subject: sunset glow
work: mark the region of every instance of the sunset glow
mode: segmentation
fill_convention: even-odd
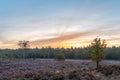
[[[70,48],[71,46],[76,47],[81,47],[88,46],[94,38],[99,37],[106,40],[108,46],[120,46],[120,4],[119,6],[120,2],[119,0],[0,0],[0,48],[19,48],[18,43],[18,41],[22,40],[26,40],[30,41],[31,48],[35,48],[38,47],[38,48],[51,46],[51,47],[55,48],[59,47]]]

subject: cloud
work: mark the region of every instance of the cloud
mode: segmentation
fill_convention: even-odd
[[[46,18],[46,16],[37,15],[30,17],[32,16],[26,16],[22,17],[18,16],[14,16],[16,17],[11,19],[11,18],[4,21],[0,22],[0,33],[1,31],[0,38],[1,38],[0,42],[2,42],[4,46],[4,44],[10,44],[8,43],[16,44],[17,41],[22,40],[30,40],[32,46],[41,46],[55,44],[55,46],[61,43],[68,41],[68,42],[74,39],[81,41],[83,37],[89,37],[94,38],[98,36],[102,37],[108,40],[109,38],[110,37],[111,37],[110,41],[115,40],[119,40],[120,32],[120,22],[119,24],[120,20],[119,17],[116,17],[109,15],[109,10],[105,9],[102,7],[97,6],[97,7],[92,6],[92,7],[87,8],[85,3],[85,5],[79,6],[75,8],[64,11],[58,12],[60,13],[48,14]],[[88,42],[86,41],[85,41],[86,43]],[[106,17],[107,16],[109,17]],[[89,39],[88,40],[89,42]]]
[[[34,41],[31,42],[31,46],[32,45],[36,46],[34,45],[39,46],[37,45],[42,46],[47,45],[47,46],[51,45],[52,47],[52,44],[55,44],[59,46],[59,44],[69,41],[73,39],[79,38],[83,39],[81,38],[92,35],[96,32],[93,31],[88,31],[84,32],[79,32],[64,34],[60,35],[56,37],[45,39],[38,40]],[[54,35],[54,34],[53,33],[53,35]],[[54,45],[54,47],[55,47],[55,46]]]

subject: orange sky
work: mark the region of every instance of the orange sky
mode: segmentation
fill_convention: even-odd
[[[49,46],[54,47],[72,47],[70,46],[77,47],[85,46],[89,45],[94,38],[99,37],[106,40],[108,46],[120,46],[120,2],[119,0],[113,1],[115,0],[95,0],[97,1],[91,0],[42,0],[0,0],[0,48],[19,48],[18,43],[18,42],[22,40],[26,40],[30,41],[31,48],[40,47],[45,47]]]
[[[108,36],[102,36],[104,37],[98,36],[96,36],[95,32],[92,32],[88,31],[86,32],[82,32],[72,33],[68,34],[55,37],[41,40],[33,41],[32,40],[31,45],[34,45],[31,47],[37,47],[35,46],[39,47],[43,47],[44,46],[45,47],[50,46],[55,48],[58,47],[70,48],[71,46],[76,47],[80,47],[89,46],[87,45],[91,44],[92,40],[97,37],[100,37],[101,39],[105,39],[107,43],[108,47],[115,46],[120,46],[119,42],[120,44],[120,39],[118,38],[112,38]]]

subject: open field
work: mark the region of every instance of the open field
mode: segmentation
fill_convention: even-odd
[[[120,80],[120,61],[104,61],[101,63],[101,67],[99,73],[95,68],[95,63],[89,60],[72,60],[60,61],[56,61],[52,59],[0,59],[0,80]]]

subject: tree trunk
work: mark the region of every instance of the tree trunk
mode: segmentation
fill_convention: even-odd
[[[99,68],[99,61],[96,61],[96,67],[98,71]]]

